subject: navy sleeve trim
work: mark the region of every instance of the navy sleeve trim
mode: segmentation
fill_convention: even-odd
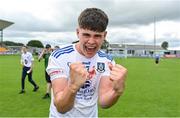
[[[107,58],[107,59],[112,61],[113,59],[113,57],[101,51],[98,51],[98,55],[99,57],[103,57]]]
[[[53,52],[51,55],[52,56],[56,58],[58,58],[60,55],[70,53],[74,51],[73,45],[68,46],[63,48],[61,48]]]

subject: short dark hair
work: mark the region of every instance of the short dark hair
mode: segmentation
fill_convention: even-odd
[[[51,48],[51,46],[52,45],[48,44],[44,47],[47,48]]]
[[[108,24],[108,17],[105,13],[105,12],[100,9],[96,8],[86,8],[80,15],[78,18],[78,24],[80,28],[86,29],[94,31],[101,32],[105,31]]]

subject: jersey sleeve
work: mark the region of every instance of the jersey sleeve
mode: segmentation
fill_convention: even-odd
[[[62,59],[58,59],[53,57],[54,56],[50,56],[49,59],[48,65],[46,69],[46,70],[49,75],[51,79],[51,81],[55,79],[63,77],[63,78],[67,78],[68,77],[67,70],[66,72],[67,64],[66,66]]]

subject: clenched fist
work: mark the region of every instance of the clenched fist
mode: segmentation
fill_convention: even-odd
[[[89,74],[86,68],[85,69],[85,65],[80,62],[75,62],[77,63],[72,63],[70,66],[70,84],[74,86],[74,88],[78,90],[85,82],[88,78]]]
[[[118,94],[121,95],[123,93],[125,86],[125,79],[127,75],[127,69],[122,66],[118,64],[113,65],[110,63],[108,63],[110,70],[110,79],[112,82],[114,91]]]

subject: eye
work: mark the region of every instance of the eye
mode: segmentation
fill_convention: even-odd
[[[101,38],[103,36],[101,35],[96,35],[93,37],[97,38]]]

